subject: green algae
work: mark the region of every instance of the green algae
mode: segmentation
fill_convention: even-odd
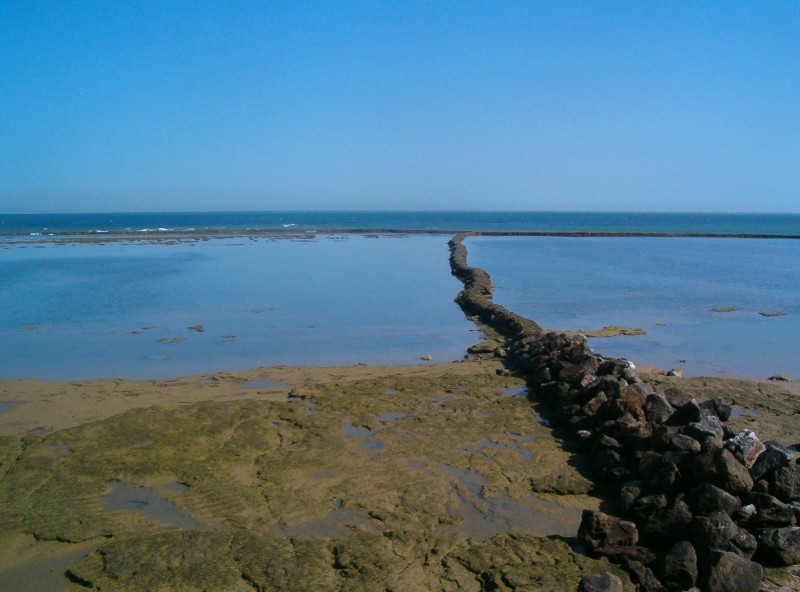
[[[499,590],[574,589],[581,574],[608,568],[606,564],[577,555],[563,542],[545,535],[574,536],[580,507],[596,507],[598,500],[587,496],[589,482],[571,465],[571,457],[537,420],[526,397],[506,397],[502,390],[519,388],[521,380],[496,374],[494,366],[475,366],[475,371],[432,376],[422,370],[358,380],[308,378],[286,401],[236,400],[138,408],[101,420],[47,434],[0,440],[0,531],[30,533],[40,541],[97,542],[98,549],[69,568],[74,587],[122,590],[479,590],[489,582]],[[145,488],[202,526],[186,530],[137,510],[109,508],[104,499],[117,485]],[[365,437],[347,436],[341,427],[349,421],[370,431],[369,439],[384,445],[375,451],[360,446]],[[481,536],[467,537],[477,515],[481,523]]]

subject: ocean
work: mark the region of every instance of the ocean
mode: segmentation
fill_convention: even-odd
[[[462,285],[449,275],[447,241],[455,231],[505,232],[710,234],[800,236],[800,215],[511,212],[226,212],[28,215],[0,215],[0,376],[74,380],[99,377],[152,378],[279,364],[419,364],[424,354],[436,361],[457,360],[480,336],[452,300]],[[484,237],[468,238],[469,264],[487,269],[497,286],[495,301],[550,328],[583,330],[615,325],[644,327],[647,335],[592,339],[597,352],[666,367],[681,367],[685,373],[766,376],[777,373],[800,376],[800,364],[792,355],[798,328],[799,241],[775,238]],[[736,309],[725,313],[709,311],[720,306]]]

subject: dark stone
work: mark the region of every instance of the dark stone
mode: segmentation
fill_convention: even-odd
[[[726,449],[712,449],[693,457],[691,465],[692,474],[696,483],[709,482],[734,495],[742,495],[748,493],[752,488],[753,482],[748,470]]]
[[[669,403],[663,393],[654,393],[647,395],[643,408],[647,420],[656,423],[663,423],[673,414],[675,410]]]
[[[636,390],[644,398],[648,397],[649,395],[654,393],[655,391],[651,383],[638,380],[640,381],[630,382],[630,386]]]
[[[559,379],[570,383],[578,382],[587,375],[594,375],[600,363],[596,356],[586,356],[586,358],[575,364],[571,364],[561,368],[558,374]]]
[[[755,480],[757,480],[774,470],[787,465],[791,462],[791,456],[788,451],[776,443],[770,442],[765,442],[766,449],[759,455],[750,469],[751,476]]]
[[[690,542],[686,541],[682,541],[675,544],[666,556],[664,560],[663,576],[662,580],[667,590],[683,591],[691,588],[695,585],[698,574],[698,566],[697,555],[694,548]]]
[[[730,516],[741,507],[741,502],[738,498],[719,488],[709,483],[705,483],[689,491],[686,495],[685,500],[694,514],[707,515],[717,511],[721,511]]]
[[[785,502],[800,501],[800,465],[794,464],[781,467],[775,470],[770,482],[770,491],[776,497]]]
[[[600,547],[615,546],[626,546],[635,545],[638,541],[638,531],[634,523],[614,518],[598,511],[584,510],[582,514],[582,518],[578,533],[579,540],[588,551],[592,551]]]
[[[639,479],[634,481],[630,481],[624,484],[620,490],[620,505],[623,511],[627,513],[630,509],[632,505],[643,493],[643,482]]]
[[[695,400],[691,399],[690,401],[678,407],[674,413],[666,420],[665,424],[672,426],[683,426],[690,423],[699,422],[702,418],[701,410]]]
[[[669,438],[669,446],[675,450],[687,452],[694,454],[700,453],[702,448],[700,442],[696,439],[683,433],[673,433]]]
[[[658,495],[641,496],[632,504],[629,512],[632,518],[639,524],[643,524],[666,509],[668,505],[667,497],[663,494],[656,494]]]
[[[699,578],[699,584],[702,592],[759,592],[763,575],[763,569],[761,565],[743,558],[733,553],[717,551],[712,551],[704,565]]]
[[[737,460],[749,469],[752,467],[758,458],[766,449],[765,446],[753,431],[749,430],[742,430],[733,438],[725,442],[725,448],[731,451]]]
[[[761,561],[766,564],[778,566],[785,566],[794,565],[800,563],[800,528],[796,527],[782,527],[784,528],[769,529],[763,532],[760,536],[758,542],[758,551],[757,558]]]
[[[728,421],[731,415],[732,410],[731,406],[724,403],[722,401],[719,397],[713,397],[712,399],[704,401],[700,405],[701,408],[709,411],[719,418],[723,422]]]
[[[689,508],[682,499],[677,499],[668,507],[660,510],[654,511],[646,522],[640,523],[641,538],[653,546],[662,546],[669,545],[685,537],[687,528],[691,522],[693,517]]]
[[[663,392],[667,400],[673,407],[677,408],[691,401],[693,397],[678,387],[671,387]]]
[[[585,404],[581,409],[584,415],[588,417],[594,417],[597,413],[608,401],[608,397],[605,393],[601,391]]]
[[[616,440],[610,436],[602,434],[595,444],[599,447],[611,449],[617,451],[623,450],[621,444]]]
[[[660,592],[664,589],[663,586],[650,569],[641,563],[636,561],[631,561],[626,564],[632,580],[640,592]]]
[[[722,426],[719,420],[716,416],[710,415],[703,418],[698,422],[693,422],[686,425],[681,428],[680,433],[686,435],[703,444],[710,439],[722,443],[724,434]]]
[[[707,516],[695,516],[689,527],[690,538],[695,548],[702,557],[714,550],[731,552],[749,559],[753,556],[757,546],[756,538],[746,530],[736,525],[725,512],[714,512]]]
[[[638,420],[645,421],[645,414],[643,408],[644,400],[638,391],[628,386],[624,386],[617,397],[613,397],[609,404],[614,417],[621,416],[628,413]]]
[[[622,466],[623,461],[618,452],[608,448],[603,448],[595,457],[592,467],[593,474],[602,479],[605,478],[611,478],[612,471],[617,468]]]
[[[578,592],[623,592],[623,584],[619,577],[609,572],[602,572],[585,576],[580,580]]]
[[[794,510],[789,506],[769,494],[756,492],[752,492],[748,497],[748,501],[756,507],[756,513],[751,517],[747,523],[748,528],[777,528],[787,526],[791,526],[795,524]]]

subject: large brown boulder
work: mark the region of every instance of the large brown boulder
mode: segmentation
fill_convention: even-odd
[[[593,551],[599,547],[636,545],[638,541],[638,532],[635,523],[617,519],[598,511],[584,510],[580,526],[578,530],[578,538],[588,551]]]

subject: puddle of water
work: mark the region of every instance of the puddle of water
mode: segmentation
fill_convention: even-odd
[[[343,432],[345,436],[354,437],[367,437],[372,435],[372,431],[365,427],[354,426],[351,420],[347,419],[343,428]]]
[[[16,407],[20,406],[24,403],[21,402],[9,401],[0,402],[0,412],[4,412]]]
[[[475,496],[481,496],[483,492],[484,487],[490,482],[479,473],[470,469],[462,469],[439,463],[438,468],[443,472],[451,477]]]
[[[385,444],[382,442],[374,440],[367,440],[360,443],[359,447],[366,450],[372,450],[370,451],[379,450],[385,448]]]
[[[431,397],[430,396],[429,400],[435,402],[442,402],[450,399],[454,395],[451,393],[444,393],[437,396]]]
[[[12,591],[35,590],[39,592],[63,592],[70,583],[65,574],[66,570],[98,546],[98,543],[85,543],[80,545],[70,544],[68,548],[79,547],[76,550],[53,557],[38,561],[0,573],[0,590]]]
[[[245,388],[254,389],[281,388],[291,386],[284,382],[271,380],[266,378],[262,378],[249,381],[245,383],[241,383],[242,386],[247,386]]]
[[[475,413],[476,417],[477,417],[486,419],[491,418],[491,414],[485,411],[478,411]]]
[[[528,389],[526,384],[520,385],[522,386],[511,388],[501,388],[500,391],[503,395],[507,397],[528,396]]]
[[[273,427],[280,431],[286,431],[288,428],[284,425],[278,422],[272,422]]]
[[[209,378],[205,378],[207,379],[201,379],[197,381],[197,384],[200,385],[208,385],[214,383],[215,381]]]
[[[51,432],[53,430],[50,428],[41,427],[34,430],[33,429],[33,434],[38,435],[45,435]]]
[[[40,447],[45,450],[51,451],[51,456],[54,458],[60,458],[68,456],[72,454],[72,450],[68,446],[64,444],[44,444]]]
[[[403,412],[389,412],[382,415],[377,419],[382,422],[389,422],[407,417],[407,413]]]
[[[564,508],[555,503],[530,497],[518,500],[509,497],[507,493],[501,492],[486,497],[484,488],[488,482],[482,475],[468,469],[462,469],[440,464],[439,469],[452,477],[463,489],[453,486],[458,500],[454,507],[448,506],[447,510],[462,517],[463,521],[457,525],[443,525],[439,528],[446,531],[460,531],[479,543],[499,533],[507,532],[513,529],[523,530],[538,536],[558,535],[563,536],[574,536],[581,519],[581,510]]]
[[[536,442],[536,436],[533,434],[508,434],[511,439],[517,441],[532,442]]]
[[[533,454],[529,451],[510,443],[505,443],[495,440],[490,440],[486,439],[479,442],[475,448],[471,449],[465,445],[461,448],[466,452],[492,461],[492,457],[483,453],[483,450],[490,449],[510,449],[517,453],[521,461],[527,463],[533,461]]]
[[[426,468],[428,464],[423,461],[417,460],[408,460],[407,465],[411,468],[419,469]]]
[[[384,395],[394,395],[399,394],[400,391],[395,389],[388,389],[383,392]]]
[[[758,412],[750,409],[734,408],[731,412],[731,417],[753,416],[757,416]]]
[[[175,492],[182,493],[188,491],[189,487],[183,483],[177,482],[172,482],[166,484],[162,486],[162,489]]]
[[[112,483],[110,487],[112,491],[102,496],[108,510],[121,510],[141,512],[151,519],[182,530],[205,530],[211,527],[192,518],[190,514],[173,503],[157,496],[151,488],[135,487],[122,483]]]
[[[345,508],[342,499],[334,503],[334,509],[324,518],[308,522],[298,526],[290,527],[278,524],[268,528],[269,532],[282,536],[309,536],[333,539],[342,538],[352,534],[354,530],[360,530],[365,529],[374,533],[379,533],[379,531],[363,512],[352,508]]]

